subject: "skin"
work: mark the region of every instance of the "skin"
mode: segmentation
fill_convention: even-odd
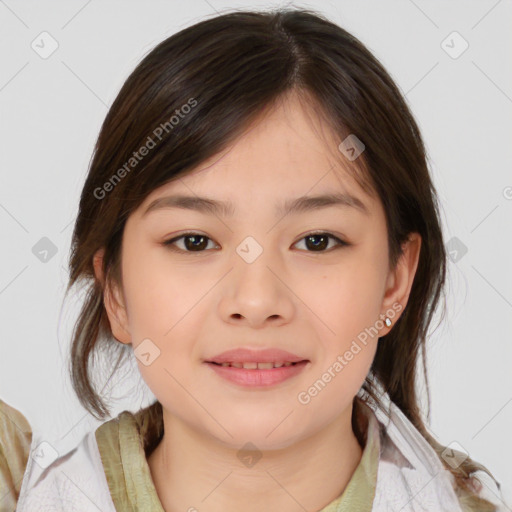
[[[386,221],[380,200],[365,193],[343,168],[343,155],[334,156],[341,141],[313,111],[309,110],[292,94],[261,117],[228,148],[184,177],[153,191],[128,219],[123,236],[122,255],[123,290],[108,282],[105,292],[105,303],[114,338],[135,348],[147,337],[161,352],[147,367],[137,360],[141,375],[164,408],[164,438],[147,460],[159,496],[165,511],[196,509],[211,512],[230,510],[319,511],[342,493],[361,459],[362,450],[351,428],[352,402],[368,373],[377,347],[378,337],[369,338],[367,345],[305,406],[296,399],[299,393],[307,390],[347,350],[360,332],[373,325],[395,304],[406,306],[418,262],[421,238],[413,232],[395,269],[389,269]],[[220,378],[203,360],[239,345],[252,348],[280,347],[310,361],[300,374],[268,389],[246,389]],[[370,211],[368,216],[351,207],[334,207],[276,218],[273,207],[286,199],[342,190],[360,198]],[[232,218],[179,209],[159,209],[143,217],[144,210],[155,199],[177,192],[233,201],[236,212]],[[161,243],[184,233],[190,229],[208,237],[202,252],[194,252],[193,240],[179,239],[174,246],[191,252],[175,252]],[[250,265],[235,250],[248,235],[254,238],[264,250]],[[338,247],[334,239],[318,250],[303,237],[316,231],[329,232],[353,245]],[[255,445],[262,456],[252,468],[242,464],[236,454],[249,441]],[[100,249],[93,259],[98,279],[102,279]],[[383,336],[393,328],[384,326],[377,336]]]

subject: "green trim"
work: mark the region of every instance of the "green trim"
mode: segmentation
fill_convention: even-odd
[[[164,512],[156,491],[135,420],[133,414],[124,410],[118,417],[105,423],[96,429],[95,434],[110,491],[116,510],[126,512],[141,512],[150,510],[154,512]]]
[[[134,414],[124,410],[119,416],[103,424],[95,430],[95,434],[106,478],[116,510],[126,512],[144,512],[150,510],[154,512],[164,512],[153,482],[149,466],[146,459],[143,443]],[[369,407],[363,403],[363,410],[368,419],[367,440],[359,463],[343,493],[336,499],[319,512],[371,512],[374,500],[380,454],[380,431],[378,421]]]
[[[353,474],[343,493],[336,499],[319,512],[371,512],[375,495],[377,479],[378,468],[380,457],[380,430],[378,421],[373,413],[366,404],[362,404],[363,409],[368,420],[367,439],[360,462]]]

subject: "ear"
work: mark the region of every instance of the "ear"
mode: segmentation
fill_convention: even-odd
[[[95,275],[98,280],[101,284],[103,290],[104,304],[109,320],[113,335],[120,343],[131,344],[131,336],[129,332],[128,319],[125,305],[117,286],[109,281],[105,283],[105,278],[103,274],[103,264],[104,248],[100,248],[93,256],[93,263]]]
[[[391,319],[393,323],[390,327],[385,326],[379,334],[382,337],[388,333],[396,322],[405,308],[407,304],[414,279],[418,264],[422,240],[420,234],[415,232],[410,234],[408,239],[402,246],[402,254],[399,259],[395,268],[390,270],[387,281],[382,306],[384,316],[387,311],[395,311],[394,318]]]

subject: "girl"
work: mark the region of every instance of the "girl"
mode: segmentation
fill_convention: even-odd
[[[33,439],[17,510],[188,511],[262,510],[269,511],[505,511],[499,488],[489,472],[461,451],[440,445],[424,424],[415,387],[420,354],[424,362],[428,327],[443,291],[446,261],[436,198],[419,129],[397,87],[377,59],[356,38],[312,10],[281,10],[272,12],[234,12],[203,21],[166,39],[144,58],[124,84],[102,126],[82,194],[73,237],[69,288],[85,281],[88,293],[74,330],[71,351],[73,385],[82,404],[101,421],[110,413],[92,380],[94,359],[115,361],[114,373],[127,355],[134,354],[142,377],[158,400],[136,413],[125,411],[90,432],[74,450],[46,465],[37,463],[49,446]]]

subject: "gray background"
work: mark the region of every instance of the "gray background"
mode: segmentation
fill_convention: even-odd
[[[35,432],[63,454],[77,444],[85,433],[99,424],[78,405],[65,370],[72,326],[81,297],[62,302],[67,278],[67,256],[80,193],[98,131],[108,109],[128,74],[159,41],[207,16],[237,8],[260,8],[290,5],[316,8],[360,39],[379,58],[401,88],[422,130],[442,208],[443,229],[451,258],[449,263],[448,314],[445,323],[432,334],[429,345],[428,368],[432,401],[431,429],[442,443],[458,442],[473,458],[487,466],[504,485],[506,496],[512,496],[512,273],[511,269],[512,229],[512,113],[512,1],[325,1],[284,3],[189,0],[185,3],[157,1],[0,1],[0,139],[1,143],[0,188],[0,226],[2,237],[0,277],[0,398],[25,413]],[[136,375],[135,364],[112,383],[119,401],[113,414],[125,409],[135,410],[152,400],[152,394]],[[57,50],[45,60],[30,46],[46,30],[58,44]],[[46,236],[55,247],[55,255],[48,254],[46,262],[35,254]],[[463,40],[449,34],[456,30],[470,46],[459,56]]]

